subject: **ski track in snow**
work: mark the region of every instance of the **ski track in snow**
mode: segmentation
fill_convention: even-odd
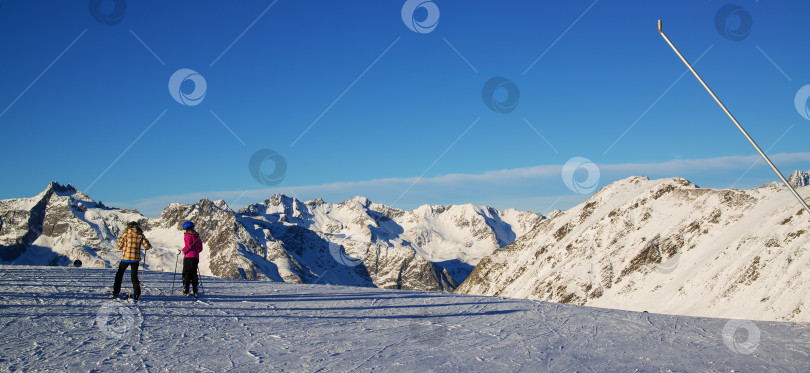
[[[759,344],[751,354],[737,353],[727,346],[721,334],[728,320],[632,312],[514,299],[352,287],[204,278],[203,294],[197,300],[170,293],[172,273],[146,271],[142,278],[143,294],[140,302],[113,301],[106,297],[114,277],[114,270],[77,268],[0,266],[0,371],[249,371],[447,371],[456,372],[479,371],[569,371],[590,372],[613,371],[769,371],[810,372],[810,325],[802,323],[754,322],[760,333]],[[127,316],[112,311],[102,326],[96,318],[106,306],[130,312],[132,325],[127,328]],[[122,338],[104,332],[105,325],[124,329]],[[122,292],[129,292],[128,274],[122,286]]]

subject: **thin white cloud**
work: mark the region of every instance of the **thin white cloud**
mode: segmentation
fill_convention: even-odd
[[[744,170],[756,162],[761,162],[765,164],[759,155],[751,155],[749,156],[727,156],[714,158],[696,159],[677,159],[659,163],[631,163],[611,165],[600,165],[600,169],[604,171],[611,171],[619,173],[630,173],[647,172],[659,174],[664,173],[668,173],[674,176],[687,172],[707,172],[719,170],[726,171],[740,169]],[[782,153],[773,155],[769,157],[775,164],[791,164],[799,162],[810,162],[810,152],[802,153]]]
[[[567,208],[587,197],[569,192],[563,185],[561,177],[562,165],[539,165],[531,167],[488,171],[475,174],[449,174],[421,179],[402,201],[400,208],[411,208],[428,203],[444,204],[471,201],[481,204],[488,204],[498,208],[516,207],[542,212],[555,200],[567,201],[553,208]],[[135,208],[150,216],[156,215],[171,202],[194,203],[202,198],[226,200],[233,208],[264,200],[277,193],[282,193],[306,200],[321,197],[330,202],[339,202],[357,195],[363,195],[376,202],[389,204],[417,178],[390,178],[300,186],[228,191],[204,192],[179,195],[162,196],[115,204],[122,207]],[[658,177],[670,177],[740,170],[745,170],[760,159],[758,155],[744,156],[729,156],[699,159],[675,159],[663,162],[608,164],[597,164],[601,173],[601,187],[615,180],[635,175],[644,175]],[[810,152],[774,154],[770,158],[777,164],[801,164],[810,165]]]

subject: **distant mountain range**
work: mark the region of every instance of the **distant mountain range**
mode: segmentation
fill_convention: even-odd
[[[410,211],[394,209],[359,197],[337,204],[329,204],[320,199],[305,202],[280,194],[235,212],[222,201],[202,200],[193,205],[169,204],[156,219],[148,219],[135,210],[113,209],[96,202],[70,185],[64,186],[54,182],[35,197],[0,201],[0,262],[9,264],[66,265],[79,258],[88,267],[108,267],[116,265],[121,253],[114,248],[118,237],[128,221],[139,221],[155,249],[146,254],[147,269],[173,272],[178,251],[183,241],[179,225],[186,220],[194,221],[205,244],[200,263],[202,273],[227,278],[261,279],[300,283],[322,283],[404,289],[451,291],[464,280],[481,258],[509,244],[544,218],[541,214],[511,210],[500,211],[477,205],[426,206]]]

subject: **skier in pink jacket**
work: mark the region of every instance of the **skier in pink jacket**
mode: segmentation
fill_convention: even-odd
[[[184,239],[184,247],[181,249],[184,254],[182,278],[183,278],[183,295],[189,295],[189,285],[191,284],[193,290],[192,294],[196,297],[198,290],[198,271],[199,257],[200,253],[203,249],[202,241],[194,228],[194,222],[187,221],[182,225],[185,230]]]

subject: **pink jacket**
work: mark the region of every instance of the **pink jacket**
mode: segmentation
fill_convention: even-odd
[[[185,244],[182,250],[185,258],[199,258],[199,253],[203,250],[203,246],[202,241],[197,233],[192,231],[193,232],[187,232],[184,236],[184,242]]]

